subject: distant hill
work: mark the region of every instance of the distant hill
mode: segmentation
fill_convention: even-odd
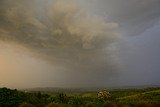
[[[66,88],[52,87],[41,87],[33,88],[23,89],[23,91],[36,92],[34,91],[47,92],[55,92],[53,93],[62,92],[70,93],[75,92],[87,92],[85,91],[91,92],[105,90],[109,90],[124,89],[138,89],[153,88],[160,88],[160,85],[146,85],[142,86],[128,86],[114,87],[106,87],[108,88],[104,87],[90,87],[84,88],[86,87],[82,88]]]

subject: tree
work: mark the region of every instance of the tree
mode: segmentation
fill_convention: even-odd
[[[108,92],[106,91],[102,91],[98,93],[98,97],[100,100],[104,102],[108,100],[111,96],[112,95]]]

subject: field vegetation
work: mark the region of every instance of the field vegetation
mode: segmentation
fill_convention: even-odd
[[[4,88],[0,88],[0,107],[160,107],[160,88],[155,88],[135,89],[121,89],[111,90],[105,91],[107,90],[87,91],[75,91],[56,90],[51,90],[48,92],[47,90],[39,91],[28,91]]]

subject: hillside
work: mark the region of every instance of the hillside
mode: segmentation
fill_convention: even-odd
[[[99,89],[95,90],[91,90],[79,89],[69,89],[51,88],[48,90],[43,90],[47,88],[45,88],[41,90],[37,89],[31,90],[27,90],[20,91],[20,90],[4,88],[0,88],[0,107],[125,107],[159,107],[160,105],[160,88],[153,88],[133,89],[119,89],[109,90],[109,95],[105,94],[108,91],[101,91],[104,95],[98,96],[97,95],[100,90]]]

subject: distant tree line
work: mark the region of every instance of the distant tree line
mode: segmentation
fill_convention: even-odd
[[[22,105],[29,104],[31,105],[29,107],[43,107],[47,106],[45,105],[49,103],[47,99],[50,97],[50,96],[46,94],[42,94],[39,92],[32,93],[19,91],[15,89],[16,90],[12,90],[7,88],[0,88],[0,107],[20,107],[21,103]]]

